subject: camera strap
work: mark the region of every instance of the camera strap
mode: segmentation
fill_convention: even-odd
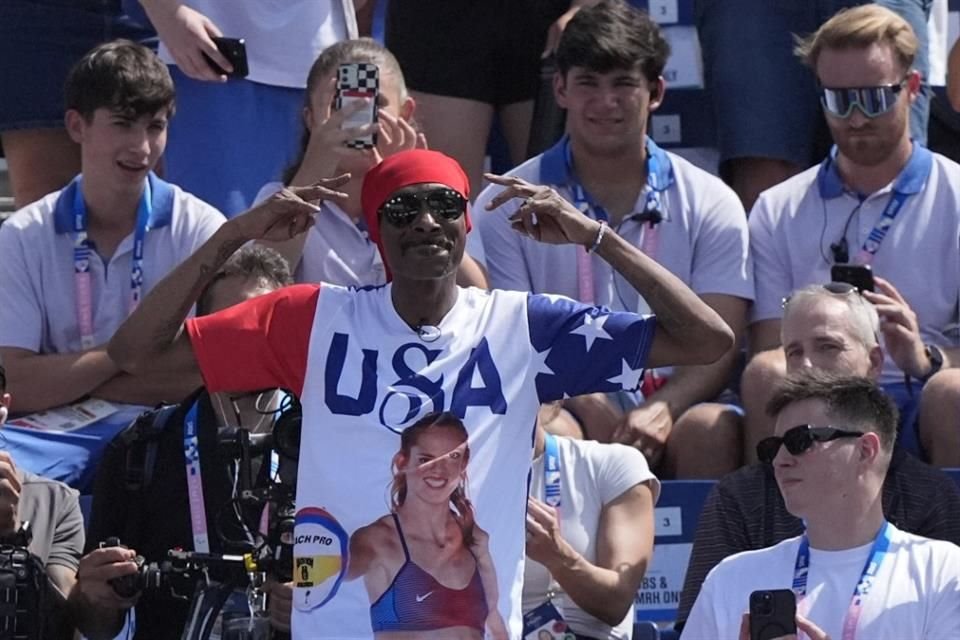
[[[74,246],[73,251],[75,289],[76,293],[76,312],[80,333],[82,350],[95,347],[94,339],[92,289],[90,273],[90,257],[93,249],[87,235],[87,210],[82,191],[82,177],[75,184],[73,211]],[[144,246],[145,238],[152,212],[152,190],[149,179],[144,181],[144,188],[138,205],[131,268],[128,313],[132,313],[136,308],[142,296]]]
[[[897,191],[893,191],[880,218],[866,239],[856,258],[856,263],[862,265],[868,265],[872,263],[874,257],[892,225],[910,194]]]
[[[194,551],[202,553],[210,553],[208,529],[202,480],[198,431],[198,412],[199,402],[195,400],[184,418],[183,437],[186,476]]]
[[[644,210],[629,217],[646,218],[646,224],[642,226],[641,251],[655,261],[659,246],[659,237],[658,224],[662,219],[663,204],[661,195],[669,186],[669,178],[665,184],[661,184],[660,163],[656,155],[647,144],[646,155],[646,164],[647,184],[645,188]],[[609,222],[609,216],[603,207],[596,203],[575,176],[570,139],[566,138],[563,149],[569,186],[573,199],[573,204],[581,212],[599,221]],[[593,276],[592,258],[585,248],[577,246],[577,267],[578,299],[585,304],[596,304]],[[639,303],[637,313],[650,314],[650,309],[642,297],[638,295]],[[659,214],[655,220],[651,215],[654,211]],[[615,272],[612,277],[617,278]]]
[[[888,552],[891,539],[890,524],[885,520],[875,539],[869,555],[853,593],[851,601],[843,623],[841,640],[854,640],[858,623],[862,610],[862,598],[869,593],[883,560]],[[792,588],[797,597],[798,605],[806,595],[807,581],[810,564],[810,556],[809,541],[805,533],[801,538],[796,561]]]

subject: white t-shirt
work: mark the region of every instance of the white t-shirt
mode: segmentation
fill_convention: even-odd
[[[246,79],[269,85],[305,89],[309,69],[320,52],[327,47],[342,40],[357,37],[357,24],[352,0],[187,0],[184,4],[206,16],[221,30],[225,37],[244,39],[248,58],[249,74]],[[159,52],[165,63],[173,64],[173,59],[162,40]]]
[[[619,444],[608,444],[557,437],[561,478],[560,530],[565,541],[589,562],[597,563],[596,536],[602,508],[639,483],[649,483],[655,503],[660,491],[660,483],[649,469],[646,459],[638,450]],[[613,627],[595,618],[581,609],[562,591],[545,566],[527,557],[524,573],[523,592],[523,609],[525,613],[539,606],[546,601],[548,592],[552,589],[558,593],[552,602],[573,631],[595,638],[617,640],[631,637],[634,614],[632,605],[622,621]],[[535,458],[531,472],[530,494],[544,502],[544,460],[542,455]]]
[[[475,510],[476,525],[487,533],[499,594],[497,606],[514,639],[522,633],[521,602],[524,550],[524,518],[535,421],[540,402],[591,392],[636,388],[653,338],[655,319],[580,305],[562,297],[462,288],[433,336],[423,338],[400,318],[391,301],[392,285],[355,290],[329,285],[295,285],[186,324],[208,390],[286,388],[301,396],[303,411],[294,553],[299,586],[294,589],[293,637],[350,639],[371,637],[370,600],[361,579],[345,581],[350,534],[389,513],[389,487],[393,479],[392,464],[403,430],[431,411],[451,411],[464,421],[469,449],[465,488]],[[393,596],[404,607],[415,608],[428,597],[397,584]],[[438,595],[427,602],[436,607]]]
[[[928,539],[901,531],[890,525],[891,543],[869,592],[864,595],[856,637],[871,640],[944,640],[960,637],[960,548],[950,542]],[[742,614],[747,612],[750,593],[756,590],[791,589],[800,538],[795,536],[767,549],[739,553],[725,559],[709,573],[690,614],[680,640],[714,640],[738,637]],[[811,548],[807,594],[798,604],[798,611],[836,640],[842,639],[842,626],[856,586],[873,545],[872,543],[845,551],[821,551]]]

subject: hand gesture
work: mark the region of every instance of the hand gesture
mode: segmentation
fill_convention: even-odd
[[[12,535],[18,531],[20,526],[19,511],[19,502],[22,486],[20,476],[12,458],[7,452],[0,451],[0,536]]]
[[[640,450],[646,458],[651,468],[655,467],[662,461],[667,441],[673,428],[673,420],[667,403],[655,400],[643,404],[626,413],[620,425],[614,432],[612,441],[632,446]]]
[[[526,521],[526,556],[550,569],[568,557],[574,552],[563,538],[560,531],[560,523],[556,509],[533,497],[528,497]]]
[[[265,585],[265,590],[268,595],[268,611],[272,627],[279,631],[286,632],[290,632],[290,625],[292,606],[293,588],[294,582],[279,583],[272,580],[268,580]]]
[[[395,116],[384,109],[379,109],[379,132],[378,143],[375,149],[377,156],[377,163],[399,152],[414,149],[427,149],[427,143],[424,134],[416,131],[411,124],[402,118]]]
[[[218,50],[212,39],[223,35],[219,28],[203,14],[183,4],[177,3],[171,7],[165,3],[145,3],[144,6],[162,42],[166,45],[180,70],[190,78],[203,81],[225,82],[227,77],[213,70],[202,54],[205,54],[222,69],[228,73],[233,71],[233,66]]]
[[[922,378],[930,371],[930,364],[920,332],[916,315],[899,292],[889,281],[875,276],[874,281],[879,292],[863,291],[864,297],[875,306],[880,319],[880,329],[886,350],[896,365],[905,373],[915,378]]]
[[[304,187],[286,187],[263,202],[227,223],[235,225],[244,240],[284,241],[294,237],[308,230],[314,224],[314,216],[320,209],[317,203],[325,199],[345,200],[347,195],[334,189],[350,180],[349,173],[337,177],[322,179],[315,185]]]
[[[136,554],[134,550],[121,547],[104,547],[93,551],[81,558],[77,572],[77,580],[74,590],[78,590],[81,597],[88,605],[104,609],[119,610],[130,608],[136,603],[139,594],[131,598],[124,598],[118,595],[109,581],[115,578],[133,574],[139,569],[134,561]]]
[[[597,237],[600,226],[598,222],[583,214],[551,187],[534,185],[516,176],[503,176],[487,173],[484,177],[492,183],[506,187],[487,204],[487,210],[492,210],[515,198],[524,200],[521,206],[510,218],[514,229],[541,242],[553,244],[578,244],[590,247]]]

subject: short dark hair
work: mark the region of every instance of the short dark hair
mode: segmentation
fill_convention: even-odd
[[[640,68],[649,82],[656,82],[662,73],[670,53],[670,48],[659,27],[647,14],[619,0],[605,0],[594,6],[581,9],[570,21],[564,31],[558,46],[556,57],[559,71],[564,75],[574,66],[584,67],[602,74],[617,69],[633,69]]]
[[[861,376],[842,375],[812,368],[792,375],[778,384],[767,406],[769,416],[776,417],[789,405],[805,400],[822,400],[826,405],[828,414],[838,422],[836,426],[877,433],[884,450],[891,452],[897,435],[898,413],[896,405],[875,381]]]
[[[80,59],[70,70],[65,86],[65,105],[67,110],[77,110],[85,120],[91,120],[96,109],[105,107],[135,117],[156,114],[165,108],[172,117],[175,104],[175,89],[167,67],[152,50],[128,40],[116,40],[95,47]]]
[[[237,276],[244,280],[255,279],[265,288],[278,289],[294,283],[288,262],[274,249],[257,245],[248,245],[235,252],[218,271],[204,289],[196,304],[196,316],[209,315],[213,289],[217,283],[227,278]]]

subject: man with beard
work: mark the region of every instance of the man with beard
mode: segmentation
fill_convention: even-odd
[[[749,223],[756,282],[756,296],[750,332],[753,357],[744,374],[741,388],[747,414],[745,448],[748,461],[756,461],[755,444],[772,433],[772,424],[762,411],[774,383],[784,376],[784,353],[780,346],[782,299],[795,289],[830,278],[832,265],[849,263],[873,267],[877,290],[863,294],[877,309],[886,358],[880,379],[885,391],[895,398],[906,425],[913,425],[912,415],[919,410],[919,429],[903,428],[899,442],[939,467],[960,465],[960,353],[957,330],[960,277],[960,209],[958,205],[960,166],[912,141],[909,130],[910,107],[920,93],[921,77],[913,67],[918,43],[908,23],[888,9],[867,5],[838,13],[797,47],[797,53],[815,71],[821,90],[821,101],[835,145],[827,160],[762,194],[752,210]]]

